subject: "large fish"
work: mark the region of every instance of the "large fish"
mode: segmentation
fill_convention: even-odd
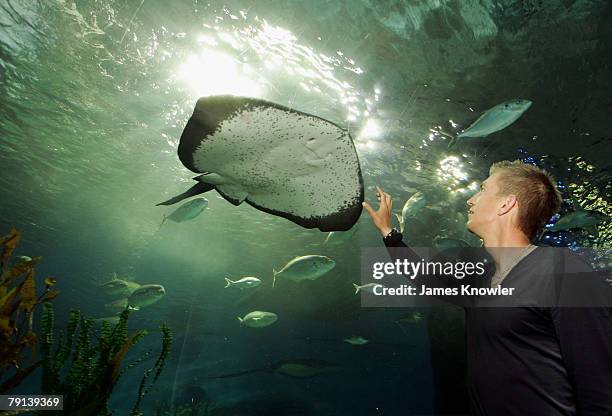
[[[191,220],[197,217],[208,205],[208,200],[205,198],[196,198],[184,204],[170,214],[163,216],[162,225],[164,224],[167,219],[178,223]]]
[[[154,284],[146,284],[139,287],[127,298],[117,300],[106,305],[107,309],[115,312],[119,312],[127,307],[134,310],[139,310],[143,307],[155,303],[165,296],[165,290],[162,285]]]
[[[278,318],[277,314],[271,312],[259,311],[254,311],[249,313],[242,318],[241,317],[237,317],[241,325],[253,328],[261,328],[266,327],[276,322]]]
[[[171,205],[189,197],[215,189],[228,201],[236,206],[245,202],[262,211],[284,217],[306,228],[318,228],[322,231],[344,231],[350,229],[361,215],[363,198],[363,182],[357,153],[348,131],[322,118],[259,99],[230,96],[212,96],[199,99],[180,139],[178,150],[179,159],[189,170],[202,174],[194,178],[198,183],[185,192],[157,205]]]
[[[147,285],[142,285],[131,294],[128,298],[128,305],[133,308],[137,310],[145,306],[148,306],[158,301],[165,296],[165,289],[162,285],[156,284],[145,284]]]
[[[550,231],[559,231],[573,229],[592,229],[601,223],[611,219],[604,214],[597,211],[582,209],[579,204],[575,203],[576,210],[560,218],[552,227],[547,229]]]
[[[406,201],[402,209],[401,214],[395,213],[396,216],[400,225],[400,232],[404,232],[405,225],[408,218],[415,218],[422,208],[427,204],[427,200],[425,196],[420,192],[416,192]]]
[[[112,279],[104,283],[100,284],[99,288],[103,291],[110,296],[115,296],[126,297],[130,295],[140,286],[138,283],[125,279],[121,279],[117,277],[115,272]]]
[[[532,105],[532,101],[524,99],[514,99],[497,105],[484,112],[477,120],[451,140],[449,147],[458,139],[466,137],[484,137],[501,130],[507,127],[513,123]]]
[[[307,280],[315,280],[330,271],[335,267],[335,261],[329,257],[318,255],[308,255],[304,256],[298,256],[291,260],[279,271],[273,270],[273,288],[275,285],[276,279],[279,278],[291,280],[297,282]]]

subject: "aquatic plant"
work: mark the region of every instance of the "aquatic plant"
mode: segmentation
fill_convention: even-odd
[[[107,404],[114,387],[125,371],[141,363],[151,354],[150,350],[135,361],[122,367],[122,363],[128,351],[148,334],[147,330],[139,330],[129,336],[127,326],[130,309],[126,308],[121,314],[118,323],[113,327],[107,322],[102,322],[102,328],[98,336],[92,331],[93,319],[83,316],[80,311],[74,309],[70,311],[70,316],[64,337],[60,335],[57,348],[52,352],[53,344],[54,311],[51,303],[45,303],[43,308],[41,345],[43,374],[41,388],[43,394],[60,394],[64,396],[64,414],[78,416],[102,415],[107,416],[112,414],[108,409]],[[171,349],[172,341],[171,331],[164,323],[161,327],[162,335],[162,350],[154,366],[145,372],[139,389],[137,401],[130,415],[142,415],[139,409],[140,402],[149,391],[160,375]],[[153,371],[153,380],[147,385],[146,380]],[[92,343],[92,335],[96,336],[97,344]]]
[[[41,303],[50,301],[60,293],[49,289],[56,283],[52,277],[45,278],[45,290],[38,299],[36,293],[35,267],[43,257],[23,258],[9,267],[10,259],[20,240],[21,234],[13,228],[6,236],[0,237],[0,354],[0,394],[17,386],[41,364],[40,360],[28,365],[23,364],[24,351],[29,350],[32,358],[34,357],[37,340],[37,336],[33,331],[33,316],[36,306]]]
[[[140,402],[151,389],[152,387],[158,379],[163,369],[165,361],[171,351],[172,341],[172,335],[170,329],[164,324],[160,327],[162,334],[162,349],[158,358],[154,366],[150,369],[146,370],[141,381],[136,402],[129,416],[139,416],[144,415],[139,409]],[[147,385],[147,379],[154,371],[154,375],[152,381]]]

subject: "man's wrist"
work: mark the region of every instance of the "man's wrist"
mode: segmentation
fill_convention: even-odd
[[[390,227],[384,227],[386,228],[381,228],[380,231],[383,237],[387,237],[392,230],[392,228]]]
[[[384,236],[383,235],[383,240],[387,246],[388,245],[390,244],[392,245],[397,243],[402,240],[402,235],[397,229],[393,228],[391,229],[390,229],[389,233]]]

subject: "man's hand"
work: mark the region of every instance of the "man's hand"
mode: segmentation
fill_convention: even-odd
[[[378,211],[376,211],[366,202],[361,203],[371,217],[374,224],[379,230],[383,236],[387,236],[391,230],[392,204],[392,200],[390,195],[382,191],[382,189],[376,186],[377,191],[376,194],[380,203]]]

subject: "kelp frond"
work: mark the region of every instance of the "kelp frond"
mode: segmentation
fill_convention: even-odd
[[[27,349],[34,358],[37,337],[33,330],[33,316],[35,307],[41,303],[55,298],[60,292],[49,290],[55,283],[55,279],[48,277],[45,281],[45,291],[37,298],[35,274],[35,266],[41,261],[41,257],[21,261],[11,264],[10,260],[21,239],[21,234],[15,228],[8,234],[0,238],[0,394],[17,386],[33,371],[40,365],[40,361],[34,362],[27,366],[22,363],[24,353]]]

